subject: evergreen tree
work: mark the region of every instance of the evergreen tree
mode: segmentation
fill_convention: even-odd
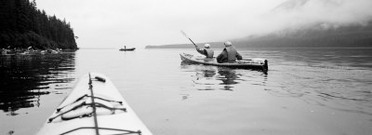
[[[66,49],[77,49],[75,38],[73,31],[69,23],[67,23],[65,19],[63,21],[59,19],[54,15],[49,17],[44,10],[37,9],[35,0],[31,2],[28,0],[0,0],[0,48],[6,48],[9,46],[12,48],[27,48],[28,46],[32,46],[39,49],[57,48]]]

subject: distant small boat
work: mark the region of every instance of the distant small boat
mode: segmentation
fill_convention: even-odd
[[[134,51],[136,49],[134,48],[121,48],[118,50],[123,51]]]

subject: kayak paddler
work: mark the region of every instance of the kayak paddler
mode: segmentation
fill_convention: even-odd
[[[214,52],[214,50],[210,49],[210,44],[206,44],[205,43],[204,48],[201,48],[196,45],[191,38],[187,36],[187,34],[183,31],[180,32],[184,35],[184,36],[190,40],[195,47],[197,51],[203,55],[205,55],[207,59],[208,58],[213,58]]]
[[[204,44],[204,48],[201,48],[196,46],[196,50],[201,54],[205,56],[207,57],[205,58],[213,58],[214,54],[214,49],[213,51],[210,47],[210,44]]]
[[[221,53],[221,54],[218,55],[217,60],[218,63],[228,63],[226,62],[230,63],[235,62],[237,60],[242,60],[242,57],[232,45],[233,44],[229,41],[227,41],[224,43],[225,47]]]

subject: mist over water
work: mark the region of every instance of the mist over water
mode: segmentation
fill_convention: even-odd
[[[368,9],[372,5],[372,1],[366,0],[358,0],[354,1],[344,0],[287,0],[271,10],[263,14],[259,18],[257,21],[260,22],[256,27],[256,29],[252,28],[258,33],[250,33],[253,34],[258,34],[256,35],[265,34],[286,30],[316,29],[320,28],[325,30],[330,29],[336,29],[342,26],[364,26],[368,24],[372,19],[372,11]],[[245,25],[250,27],[250,24]]]

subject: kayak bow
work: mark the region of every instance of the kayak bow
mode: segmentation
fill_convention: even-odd
[[[44,124],[37,134],[38,135],[71,134],[97,135],[104,134],[128,134],[149,135],[153,135],[142,122],[121,95],[110,80],[102,74],[95,73],[91,73],[82,77],[69,95],[64,100]]]

